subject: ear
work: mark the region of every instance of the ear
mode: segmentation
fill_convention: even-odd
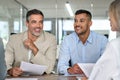
[[[90,21],[89,24],[90,28],[92,24],[92,21]]]
[[[26,21],[26,27],[28,27],[28,23],[30,22]]]

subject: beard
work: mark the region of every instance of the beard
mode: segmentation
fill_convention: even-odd
[[[79,35],[83,35],[87,33],[87,30],[81,32],[77,32],[77,31],[75,32]]]
[[[33,36],[39,37],[40,35],[40,33],[32,33]]]
[[[32,32],[32,35],[38,37],[39,37],[42,32],[42,31],[38,32]]]
[[[84,29],[82,30],[76,30],[75,28],[75,32],[79,35],[83,35],[87,33],[89,29],[88,26]],[[82,29],[82,28],[81,27],[81,29]]]

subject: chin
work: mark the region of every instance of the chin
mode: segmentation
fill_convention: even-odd
[[[111,29],[113,31],[117,31],[115,29]]]
[[[37,37],[38,37],[41,35],[39,34],[34,35]]]
[[[40,33],[34,33],[33,35],[37,37],[41,36],[40,35]]]
[[[77,30],[75,31],[77,34],[82,33],[80,31]]]

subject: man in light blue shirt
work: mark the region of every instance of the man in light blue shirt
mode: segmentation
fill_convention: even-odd
[[[102,35],[96,33],[92,31],[90,31],[90,27],[92,24],[92,20],[91,22],[92,17],[91,13],[89,11],[85,10],[78,10],[77,12],[76,10],[74,21],[74,28],[75,32],[73,32],[73,33],[69,35],[64,38],[61,45],[59,58],[58,63],[58,73],[61,74],[81,74],[83,73],[79,66],[78,67],[77,63],[94,63],[99,59],[103,52],[105,48],[108,41],[106,37]]]

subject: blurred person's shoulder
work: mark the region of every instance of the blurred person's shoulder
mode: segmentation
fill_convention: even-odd
[[[115,39],[112,39],[110,42],[110,44],[117,45],[120,47],[120,37],[119,37]]]

